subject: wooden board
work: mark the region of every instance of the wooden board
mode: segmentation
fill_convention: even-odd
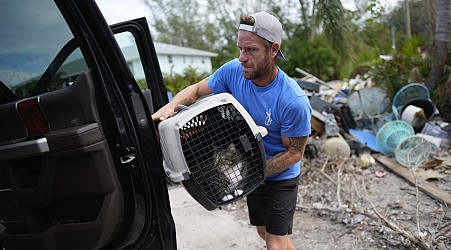
[[[415,186],[415,178],[413,174],[410,169],[398,164],[394,158],[390,158],[381,154],[371,154],[375,159],[386,168],[408,181],[411,185]],[[447,192],[440,189],[434,185],[424,180],[418,179],[418,188],[425,193],[435,199],[443,203],[448,203],[446,204],[451,205],[451,194],[447,193]]]

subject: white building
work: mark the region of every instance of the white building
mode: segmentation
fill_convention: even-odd
[[[217,56],[217,54],[212,52],[201,50],[178,46],[155,42],[154,44],[160,66],[163,75],[170,75],[174,73],[182,74],[188,67],[196,68],[199,73],[211,73],[212,69],[211,58]],[[126,60],[136,79],[144,79],[144,73],[137,49],[135,45],[130,45],[121,48]]]

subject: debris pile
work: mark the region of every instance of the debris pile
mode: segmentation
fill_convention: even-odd
[[[412,167],[419,166],[437,157],[449,157],[451,145],[451,124],[441,118],[439,111],[431,99],[428,90],[424,84],[418,83],[410,83],[402,87],[391,100],[386,92],[381,88],[373,86],[366,87],[357,81],[351,86],[350,81],[346,83],[335,81],[327,83],[320,80],[300,69],[296,70],[308,74],[307,78],[295,79],[308,95],[313,111],[312,124],[313,136],[321,137],[327,153],[339,155],[346,157],[355,156],[360,157],[369,154],[378,153],[393,158],[404,167]],[[364,166],[370,157],[366,156],[361,159]],[[313,156],[307,152],[307,157]]]

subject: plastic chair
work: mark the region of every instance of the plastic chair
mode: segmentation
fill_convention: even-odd
[[[428,100],[432,102],[430,98],[429,90],[427,88],[424,84],[416,83],[410,83],[401,88],[395,95],[392,102],[392,111],[395,119],[400,121],[401,117],[401,112],[404,106],[408,103],[414,100]]]

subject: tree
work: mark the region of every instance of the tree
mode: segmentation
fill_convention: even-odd
[[[150,21],[151,26],[157,31],[156,39],[161,42],[175,45],[207,50],[214,50],[213,46],[218,39],[218,35],[215,29],[215,25],[206,18],[202,6],[197,1],[187,0],[179,0],[175,1],[171,0],[143,0],[144,2],[150,8],[152,14],[152,18]]]
[[[451,11],[451,1],[447,0],[437,0],[437,11],[434,40],[433,60],[431,70],[428,76],[425,81],[426,85],[430,91],[433,91],[438,83],[443,74],[448,58],[448,45],[451,41],[450,40],[450,32],[449,28],[451,24],[451,19],[450,15]]]
[[[157,33],[156,37],[158,41],[201,49],[213,50],[219,53],[219,57],[213,61],[215,67],[237,55],[236,42],[237,27],[239,13],[244,12],[251,13],[263,10],[273,12],[283,24],[288,44],[294,34],[306,34],[310,33],[316,35],[308,35],[313,41],[319,30],[324,33],[330,44],[336,49],[343,52],[347,49],[346,45],[348,40],[345,35],[348,25],[347,11],[343,8],[340,0],[284,0],[276,2],[269,0],[250,0],[243,2],[216,0],[197,1],[191,0],[143,0],[153,13],[151,23]],[[301,28],[305,32],[298,32]]]
[[[319,0],[314,6],[316,13],[314,17],[314,24],[317,26],[321,25],[325,36],[330,43],[333,48],[337,49],[339,53],[345,54],[348,50],[348,45],[349,18],[346,11],[343,6],[340,0]]]
[[[432,10],[433,6],[431,6],[432,1],[410,1],[409,6],[411,19],[411,34],[425,38],[433,37],[434,29],[434,22],[435,10]],[[406,13],[407,13],[405,4],[399,4],[392,12],[388,14],[385,22],[395,28],[396,31],[403,32],[406,28]]]
[[[341,67],[341,65],[336,62],[340,61],[339,56],[326,40],[323,35],[317,35],[314,40],[306,39],[302,41],[302,37],[294,36],[285,48],[286,55],[290,57],[288,61],[281,61],[277,63],[288,75],[295,76],[299,74],[294,69],[298,67],[306,71],[324,81],[334,80],[339,78]],[[298,45],[302,43],[302,47]]]

